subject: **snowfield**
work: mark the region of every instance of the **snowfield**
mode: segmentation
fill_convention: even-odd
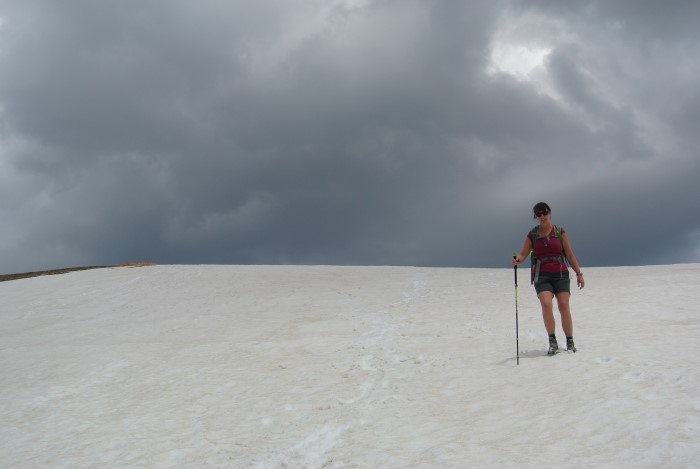
[[[515,299],[513,269],[452,269],[396,267],[268,266],[166,266],[102,269],[0,283],[0,468],[256,468],[665,467],[700,467],[700,290],[700,264],[584,269],[587,287],[573,293],[571,301],[578,353],[545,356],[547,338],[527,268],[519,268],[519,321],[520,365],[516,366]],[[566,342],[557,320],[559,346]]]

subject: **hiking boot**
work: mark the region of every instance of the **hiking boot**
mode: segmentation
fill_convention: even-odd
[[[558,351],[558,344],[556,338],[557,337],[550,337],[549,340],[549,348],[547,354],[548,355],[550,356],[556,354]]]
[[[571,337],[567,337],[567,351],[572,352],[576,352],[577,349],[576,349],[573,338]]]

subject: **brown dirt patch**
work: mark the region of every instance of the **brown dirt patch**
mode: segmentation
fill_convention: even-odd
[[[143,262],[138,262],[136,263],[128,263],[104,266],[88,266],[67,268],[33,272],[0,275],[0,282],[16,280],[41,276],[62,274],[70,272],[103,268],[128,267],[138,267],[153,266],[158,264]]]

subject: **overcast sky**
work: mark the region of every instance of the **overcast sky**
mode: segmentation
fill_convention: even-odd
[[[0,0],[0,274],[72,266],[144,261],[163,263],[329,264],[506,267],[533,224],[531,206],[542,200],[552,205],[554,222],[565,227],[582,266],[629,265],[700,261],[700,1],[646,1],[228,0],[25,0]]]

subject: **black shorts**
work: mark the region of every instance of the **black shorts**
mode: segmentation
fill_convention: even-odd
[[[565,292],[570,293],[570,282],[569,271],[564,272],[540,272],[537,282],[534,284],[537,294],[546,291],[552,292],[554,294]]]

